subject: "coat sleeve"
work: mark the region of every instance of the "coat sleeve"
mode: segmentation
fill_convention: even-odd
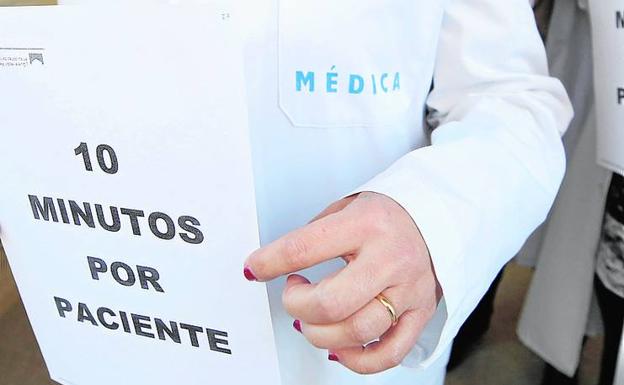
[[[515,254],[529,235],[545,218],[560,186],[565,167],[565,158],[561,138],[572,116],[572,110],[564,88],[558,80],[549,77],[544,49],[535,24],[530,4],[525,0],[448,0],[439,37],[433,89],[428,99],[429,121],[433,128],[432,145],[410,152],[357,191],[371,191],[387,195],[405,208],[419,228],[428,246],[437,277],[443,290],[443,300],[422,335],[418,344],[402,364],[412,367],[426,367],[447,350],[460,327],[475,307],[499,271]]]

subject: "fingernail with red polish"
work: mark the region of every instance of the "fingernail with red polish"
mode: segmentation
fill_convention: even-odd
[[[293,325],[294,329],[301,333],[302,333],[301,322],[300,320],[295,320],[293,323]]]
[[[330,361],[334,361],[339,362],[339,360],[338,356],[334,353],[329,352],[328,358]]]
[[[249,267],[245,266],[244,270],[244,274],[245,278],[249,281],[257,281],[257,278]]]

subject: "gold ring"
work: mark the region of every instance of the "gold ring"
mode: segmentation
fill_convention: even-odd
[[[398,322],[398,318],[397,313],[394,307],[390,301],[383,295],[382,294],[378,294],[375,298],[376,299],[387,309],[390,315],[392,323],[392,327],[394,327]]]

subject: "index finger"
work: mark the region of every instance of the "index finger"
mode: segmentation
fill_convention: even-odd
[[[313,266],[330,259],[355,253],[362,243],[362,237],[354,220],[340,211],[315,221],[282,237],[275,241],[253,252],[247,259],[245,263],[245,276],[251,280],[266,281]]]

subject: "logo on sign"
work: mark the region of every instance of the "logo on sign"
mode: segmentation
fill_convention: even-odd
[[[29,64],[31,64],[35,61],[39,61],[42,66],[44,63],[43,54],[41,53],[29,53]]]
[[[0,47],[0,68],[12,68],[27,67],[35,65],[39,66],[44,65],[44,49],[41,48]]]

